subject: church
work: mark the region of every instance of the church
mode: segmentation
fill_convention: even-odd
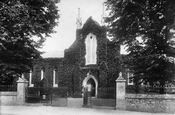
[[[98,94],[98,88],[103,87],[115,87],[115,81],[118,77],[120,71],[124,70],[119,66],[121,57],[120,52],[120,46],[114,42],[109,40],[106,35],[106,30],[105,26],[102,26],[91,17],[88,18],[86,22],[82,26],[82,21],[80,15],[80,9],[78,15],[76,23],[77,24],[76,35],[76,39],[70,47],[64,51],[64,58],[41,58],[33,62],[33,68],[29,74],[25,74],[25,76],[29,82],[29,87],[41,87],[41,81],[45,81],[42,87],[67,87],[69,95],[74,97],[75,95],[78,97],[82,96],[82,89],[87,86],[91,88],[92,92],[91,95],[97,98]],[[127,79],[128,75],[123,72],[123,76]]]

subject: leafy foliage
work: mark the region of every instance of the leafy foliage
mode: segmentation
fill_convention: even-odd
[[[114,41],[109,41],[107,47],[108,47],[107,51],[108,49],[107,58],[107,75],[108,73],[107,82],[107,87],[115,87],[116,83],[116,79],[118,78],[119,72],[120,71],[122,71],[121,66],[122,68],[121,63],[122,65],[121,61],[122,62],[121,58],[122,60],[120,53],[120,46]]]
[[[135,83],[144,82],[150,82],[148,83],[158,82],[162,85],[167,81],[172,82],[175,74],[174,72],[175,66],[175,44],[172,40],[175,28],[174,23],[175,15],[174,10],[175,12],[175,1],[169,0],[107,0],[106,4],[110,12],[109,16],[106,20],[109,25],[109,32],[116,42],[120,44],[126,45],[128,48],[128,53],[126,63],[130,69],[134,72],[134,77]]]
[[[54,33],[53,28],[57,25],[57,21],[59,17],[58,10],[56,5],[56,1],[52,0],[1,0],[0,3],[0,74],[1,78],[9,77],[12,76],[20,75],[21,73],[28,72],[31,67],[32,67],[32,63],[33,59],[40,57],[40,53],[37,48],[40,48],[45,40],[45,37],[49,36],[49,34]],[[37,41],[32,39],[33,36],[36,36],[40,39]]]

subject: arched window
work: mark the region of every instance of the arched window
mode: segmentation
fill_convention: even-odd
[[[126,81],[128,81],[128,85],[133,85],[134,84],[133,79],[133,74],[128,68],[127,75],[128,80]]]
[[[33,80],[32,75],[32,70],[30,70],[29,77],[29,87],[34,87],[34,84],[32,84],[32,78]]]
[[[53,72],[53,87],[58,87],[57,74],[57,69],[54,69]]]
[[[95,35],[91,33],[89,34],[88,34],[85,40],[86,49],[86,53],[85,57],[86,61],[86,65],[92,64],[96,64],[97,62],[97,40]]]
[[[42,69],[41,70],[41,80],[43,80],[44,76],[44,70],[45,72],[44,68]]]

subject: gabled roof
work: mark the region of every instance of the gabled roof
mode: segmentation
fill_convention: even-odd
[[[92,17],[89,17],[83,26],[81,32],[83,35],[86,35],[90,33],[90,32],[94,34],[96,34],[96,35],[101,33],[103,29],[102,28],[99,24],[99,23],[93,20]]]
[[[63,57],[61,58],[41,58],[34,60],[34,63],[47,62],[51,62],[55,63],[56,62],[60,63],[63,59]]]
[[[66,48],[64,52],[66,53],[69,52],[73,50],[77,50],[75,49],[78,48],[79,45],[81,40],[81,35],[85,36],[90,33],[92,33],[96,35],[97,36],[102,34],[104,30],[103,31],[103,27],[101,27],[99,23],[96,21],[91,18],[93,17],[89,17],[85,23],[84,24],[82,28],[83,29],[79,29],[75,32],[79,34],[77,35],[75,40],[71,46],[67,49]]]

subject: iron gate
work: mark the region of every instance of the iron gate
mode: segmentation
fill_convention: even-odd
[[[90,101],[89,101],[91,106],[93,107],[94,105],[94,107],[97,106],[101,106],[110,107],[114,108],[116,104],[116,91],[115,87],[107,87],[103,88],[98,88],[98,96],[96,97],[92,97],[94,96],[90,95]]]
[[[44,103],[49,104],[55,106],[67,106],[67,88],[65,87],[54,87],[56,88],[52,87],[27,87],[26,90],[26,103]]]

